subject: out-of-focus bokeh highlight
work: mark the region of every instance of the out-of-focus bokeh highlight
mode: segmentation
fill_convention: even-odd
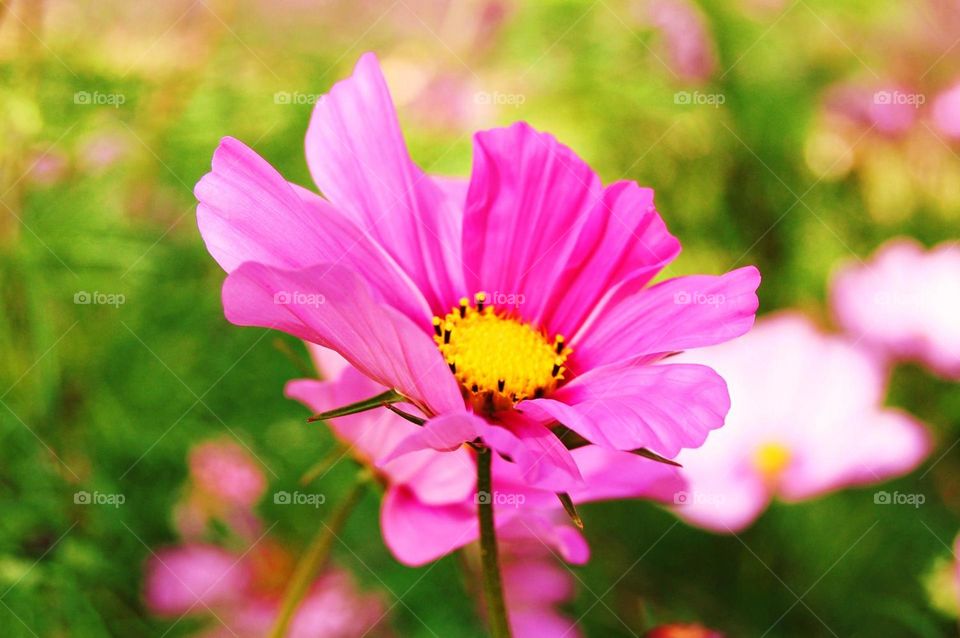
[[[667,273],[722,272],[754,262],[762,278],[760,331],[719,351],[684,354],[692,360],[723,359],[736,377],[731,428],[689,455],[691,489],[669,509],[638,501],[592,504],[580,508],[593,553],[588,565],[568,568],[527,555],[511,564],[506,578],[518,608],[589,636],[945,636],[957,634],[958,566],[954,542],[960,527],[960,129],[960,5],[953,1],[777,0],[448,0],[171,0],[167,2],[0,0],[0,508],[0,622],[5,636],[122,636],[262,635],[276,614],[275,596],[330,506],[343,498],[354,469],[334,462],[306,488],[298,479],[339,448],[329,430],[304,423],[305,410],[282,395],[287,380],[315,374],[303,344],[277,333],[228,326],[219,301],[222,273],[208,256],[196,230],[192,189],[222,135],[243,139],[295,183],[311,185],[301,148],[312,105],[367,50],[378,52],[414,159],[431,174],[467,175],[472,131],[523,119],[568,144],[609,182],[627,178],[655,188],[658,208],[685,251]],[[319,576],[293,626],[315,635],[482,636],[485,631],[459,554],[415,570],[393,560],[380,537],[377,494],[370,493],[343,530],[329,571]]]

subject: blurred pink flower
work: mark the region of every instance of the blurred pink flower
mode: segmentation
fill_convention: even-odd
[[[406,397],[429,421],[397,444],[395,456],[429,448],[448,452],[478,438],[520,466],[529,485],[570,492],[583,480],[573,457],[549,427],[558,420],[590,442],[613,451],[644,447],[668,457],[701,444],[709,432],[721,426],[729,404],[724,382],[713,370],[696,364],[652,365],[671,352],[726,341],[747,331],[753,323],[760,274],[751,266],[720,276],[687,276],[646,286],[680,251],[653,205],[653,192],[626,181],[603,187],[595,173],[566,146],[524,124],[477,133],[471,182],[431,179],[411,161],[377,59],[369,53],[361,58],[352,77],[339,83],[317,103],[307,135],[305,155],[315,181],[328,200],[287,182],[265,161],[237,140],[224,139],[213,156],[213,169],[196,186],[199,226],[209,251],[229,274],[223,288],[224,313],[233,324],[275,328],[340,352],[360,373]],[[684,303],[690,297],[723,299],[722,303]]]
[[[954,140],[960,139],[960,82],[945,90],[936,97],[932,105],[932,120],[937,130],[945,136]]]
[[[328,422],[336,435],[350,445],[350,451],[357,460],[377,470],[385,489],[381,512],[381,524],[384,541],[396,558],[407,565],[421,565],[474,541],[478,536],[476,505],[476,468],[473,454],[463,447],[451,452],[423,450],[391,459],[396,444],[417,431],[419,427],[388,411],[380,410],[336,418]],[[520,467],[494,456],[494,502],[500,535],[535,536],[570,563],[585,563],[590,552],[580,532],[565,521],[558,522],[554,514],[560,507],[554,491],[532,487]],[[589,446],[571,451],[584,480],[569,493],[575,502],[617,498],[648,498],[667,503],[683,485],[675,469],[628,453]],[[300,401],[317,413],[380,393],[385,389],[354,369],[339,354],[322,347],[308,344],[317,369],[325,380],[303,379],[288,382],[286,395]],[[522,527],[515,519],[523,517]],[[403,407],[415,412],[413,405]]]
[[[670,67],[675,74],[686,80],[697,81],[706,81],[716,69],[716,61],[713,42],[706,20],[697,6],[688,0],[645,0],[638,5],[641,21],[648,23],[660,30],[664,38]]]
[[[919,109],[925,99],[914,90],[904,85],[892,83],[867,85],[849,83],[837,85],[828,91],[825,103],[826,112],[841,116],[852,122],[887,136],[898,136],[910,130],[918,120]]]
[[[250,582],[250,574],[246,565],[239,562],[233,553],[212,545],[195,544],[159,550],[147,564],[145,583],[145,597],[148,606],[153,613],[164,615],[178,615],[193,611],[197,613],[210,613],[209,609],[220,608],[238,603]]]
[[[919,360],[938,372],[952,378],[960,378],[960,248],[952,241],[927,251],[913,239],[901,238],[885,243],[867,263],[851,264],[840,270],[833,278],[831,296],[834,312],[839,323],[854,340],[861,340],[886,358]]]
[[[203,536],[211,519],[218,519],[225,523],[231,531],[246,539],[259,536],[260,522],[251,509],[262,496],[266,488],[266,480],[257,462],[247,450],[237,443],[227,440],[213,440],[198,444],[190,452],[188,462],[190,473],[185,495],[177,504],[174,511],[174,517],[178,531],[184,538],[195,539]]]
[[[243,507],[250,507],[260,500],[266,488],[266,480],[258,464],[247,450],[237,443],[225,441],[208,441],[195,446],[189,454],[189,462],[190,474],[195,486],[204,492],[227,503]]]
[[[69,158],[63,153],[51,148],[44,151],[35,151],[27,154],[27,178],[30,183],[44,187],[53,185],[61,181],[68,173],[70,166]]]
[[[714,531],[737,531],[749,525],[776,495],[790,502],[809,499],[843,487],[876,483],[911,471],[927,456],[931,443],[924,427],[904,412],[883,407],[887,371],[878,360],[842,338],[823,334],[801,315],[786,313],[761,320],[750,334],[727,344],[678,356],[681,360],[702,362],[715,367],[729,383],[732,405],[726,426],[712,435],[701,449],[684,451],[678,458],[689,483],[688,490],[676,499],[678,515],[690,522]],[[772,353],[773,359],[763,358],[759,353]]]
[[[152,613],[165,616],[193,615],[210,618],[205,637],[261,638],[269,632],[279,611],[281,595],[288,576],[290,563],[281,561],[279,574],[276,561],[256,560],[265,554],[285,554],[266,540],[261,546],[255,546],[242,553],[233,553],[211,545],[191,544],[160,550],[149,560],[146,567],[145,602]],[[359,592],[347,574],[332,569],[316,580],[298,608],[287,634],[289,638],[313,638],[317,636],[346,638],[366,636],[380,621],[386,611],[379,596]]]
[[[99,131],[85,139],[77,151],[78,160],[84,170],[95,173],[100,172],[114,165],[125,157],[130,151],[130,144],[128,139],[119,133],[104,131]]]
[[[500,546],[503,586],[509,621],[515,638],[578,638],[581,634],[572,620],[563,616],[556,607],[569,601],[575,596],[574,575],[559,562],[552,549],[543,543],[537,535],[525,529],[526,525],[520,516],[514,520],[515,535],[509,533],[502,535]]]

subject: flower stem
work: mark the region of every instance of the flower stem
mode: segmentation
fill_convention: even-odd
[[[492,453],[488,447],[481,447],[477,453],[478,483],[477,481],[481,556],[483,588],[491,634],[495,638],[510,638],[511,634],[505,608],[499,563],[494,518],[491,470]]]
[[[299,561],[284,594],[279,614],[270,633],[270,638],[284,638],[297,609],[318,574],[325,566],[329,558],[332,545],[338,531],[342,529],[349,515],[362,496],[368,482],[365,476],[361,475],[350,489],[349,493],[337,506],[327,521],[323,522],[321,527]]]

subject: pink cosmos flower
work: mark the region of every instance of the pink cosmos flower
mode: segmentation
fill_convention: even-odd
[[[350,453],[361,463],[376,468],[385,490],[381,511],[381,526],[385,543],[398,560],[409,565],[422,565],[478,539],[476,507],[476,469],[474,456],[464,447],[448,453],[429,449],[394,457],[396,445],[418,431],[417,426],[391,412],[380,409],[328,420],[335,434],[350,445]],[[554,516],[560,505],[553,491],[532,487],[518,465],[494,456],[494,504],[499,535],[506,537],[536,538],[570,563],[583,564],[590,552],[578,529]],[[584,479],[569,495],[576,502],[618,498],[646,498],[668,503],[684,485],[675,469],[628,453],[588,445],[570,452]],[[352,367],[340,355],[328,349],[308,344],[318,371],[327,380],[303,379],[291,381],[286,388],[286,395],[300,401],[318,413],[383,392],[384,388]]]
[[[927,456],[931,444],[925,428],[907,413],[882,407],[887,371],[877,359],[842,338],[822,334],[802,315],[786,313],[761,320],[751,334],[723,345],[681,355],[680,360],[703,362],[716,368],[729,383],[732,405],[725,428],[711,436],[702,449],[685,451],[678,457],[690,487],[677,497],[677,514],[694,524],[716,531],[737,531],[749,525],[776,495],[788,501],[806,500],[843,487],[876,483],[911,471]],[[757,353],[775,353],[775,361],[766,360]]]
[[[927,251],[913,239],[899,238],[883,245],[867,264],[852,264],[840,270],[833,279],[831,295],[833,309],[839,323],[854,339],[863,341],[888,358],[919,360],[949,378],[960,378],[960,255],[960,248],[953,241]]]
[[[282,549],[264,541],[244,553],[234,553],[211,545],[191,544],[159,550],[147,563],[144,597],[148,608],[155,614],[172,617],[191,616],[209,617],[208,628],[203,634],[206,638],[260,638],[269,632],[279,612],[281,596],[293,563]],[[293,638],[312,638],[319,636],[338,638],[357,638],[367,635],[378,624],[384,613],[383,603],[378,596],[360,593],[347,574],[332,569],[316,580],[298,608],[286,636]]]
[[[729,404],[725,383],[711,368],[696,364],[659,363],[667,353],[724,342],[749,330],[757,307],[758,270],[749,266],[721,276],[687,276],[647,285],[680,251],[653,205],[653,192],[626,181],[603,187],[595,173],[565,145],[523,123],[475,134],[473,173],[469,182],[431,178],[410,160],[377,59],[370,53],[361,58],[352,77],[335,85],[317,104],[306,137],[307,164],[324,198],[285,181],[269,164],[240,142],[226,137],[214,153],[212,170],[196,185],[199,227],[210,253],[229,274],[222,289],[225,314],[233,324],[279,329],[340,353],[354,368],[383,387],[396,390],[428,421],[396,446],[396,455],[424,449],[451,450],[478,438],[523,468],[528,484],[571,492],[583,479],[572,456],[550,428],[557,420],[590,442],[611,450],[647,448],[668,458],[702,443],[710,431],[721,426]]]

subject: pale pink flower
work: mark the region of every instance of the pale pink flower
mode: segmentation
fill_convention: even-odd
[[[832,306],[838,322],[854,340],[861,341],[886,358],[919,360],[941,374],[953,378],[960,378],[960,248],[952,241],[926,251],[915,239],[899,238],[884,244],[867,263],[852,263],[839,271],[833,279],[831,294]]]
[[[463,447],[452,452],[420,450],[394,458],[397,443],[417,431],[419,427],[385,409],[341,417],[327,421],[335,434],[349,444],[349,452],[360,462],[377,469],[385,490],[381,511],[381,526],[385,543],[398,560],[409,565],[421,565],[478,539],[476,504],[476,467],[473,455]],[[553,491],[533,488],[519,465],[494,456],[494,505],[500,535],[537,537],[541,543],[551,547],[568,562],[584,563],[590,551],[578,529],[554,515],[560,506]],[[647,498],[667,503],[684,486],[675,469],[628,453],[589,446],[571,451],[584,480],[569,492],[574,501],[581,502],[617,498]],[[351,367],[340,355],[323,347],[308,345],[322,380],[302,379],[289,382],[285,394],[306,404],[313,411],[320,412],[380,393],[385,389]]]
[[[910,416],[898,410],[883,407],[887,371],[876,358],[842,338],[823,334],[802,315],[785,313],[761,320],[749,334],[727,344],[680,355],[681,360],[703,362],[716,368],[728,382],[732,403],[726,426],[712,435],[701,449],[684,451],[678,458],[689,483],[687,490],[677,495],[677,513],[689,522],[716,531],[737,531],[749,525],[760,514],[774,496],[793,502],[808,499],[845,487],[872,484],[910,472],[928,455],[931,441],[924,427]]]
[[[204,637],[263,638],[276,621],[284,586],[289,578],[292,562],[284,551],[266,539],[244,552],[231,552],[212,545],[191,544],[159,550],[147,563],[144,596],[148,608],[155,614],[172,617],[191,616],[208,618]],[[377,595],[360,593],[346,572],[330,570],[316,579],[294,615],[287,636],[291,638],[312,638],[319,636],[338,638],[357,638],[368,634],[384,616],[383,602]]]
[[[931,114],[933,124],[940,133],[953,140],[960,139],[960,83],[956,83],[935,97],[932,105]]]
[[[753,323],[759,274],[752,266],[720,276],[687,276],[647,285],[679,252],[679,242],[668,233],[653,204],[653,192],[626,181],[604,187],[588,165],[553,138],[522,123],[476,134],[471,182],[432,179],[411,161],[376,57],[363,55],[352,77],[335,85],[316,105],[306,140],[307,163],[324,198],[285,181],[268,163],[235,139],[224,139],[214,155],[213,170],[197,184],[198,222],[209,251],[229,274],[223,288],[224,313],[233,324],[275,328],[339,352],[363,375],[402,394],[429,421],[395,446],[395,455],[426,449],[453,450],[477,437],[524,469],[528,484],[571,492],[583,480],[574,458],[550,428],[559,421],[592,443],[613,451],[647,448],[668,457],[701,444],[710,431],[721,426],[729,404],[724,382],[712,369],[696,364],[659,363],[667,353],[722,342],[746,332]],[[721,303],[689,303],[700,298],[721,299]]]

